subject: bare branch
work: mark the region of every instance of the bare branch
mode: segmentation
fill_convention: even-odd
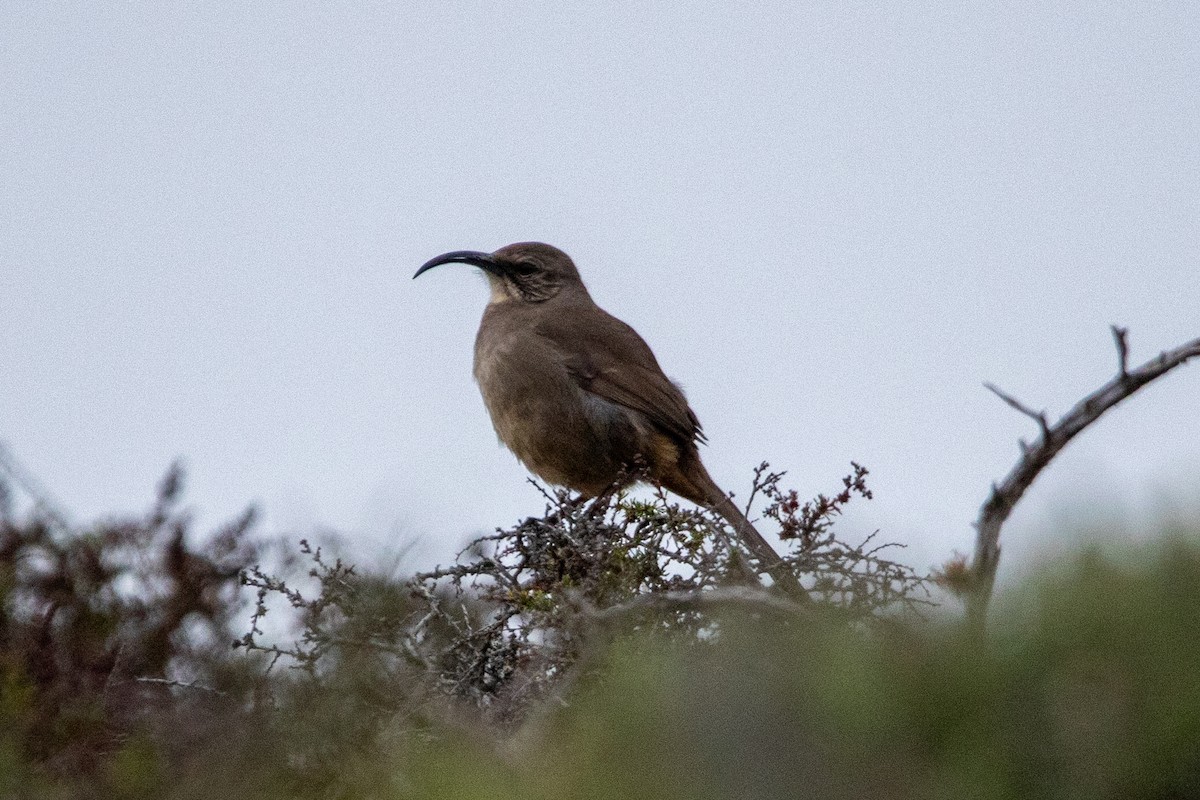
[[[794,615],[814,613],[811,606],[795,602],[782,595],[765,589],[748,586],[727,586],[703,590],[685,590],[658,592],[639,595],[629,601],[601,609],[584,607],[584,616],[596,622],[607,623],[638,611],[652,609],[667,611],[723,606],[739,606]]]
[[[1108,410],[1144,386],[1192,358],[1200,356],[1200,337],[1163,353],[1132,370],[1127,369],[1127,330],[1114,326],[1112,330],[1117,346],[1121,370],[1117,376],[1081,400],[1053,426],[1047,426],[1044,414],[1035,413],[989,384],[984,384],[1013,407],[1038,421],[1042,428],[1042,439],[1032,446],[1023,445],[1021,457],[999,484],[994,484],[989,497],[982,506],[976,523],[977,537],[974,556],[971,567],[972,589],[967,599],[968,619],[977,630],[982,631],[998,565],[1000,530],[1018,501],[1040,473],[1069,441]]]
[[[1119,375],[1123,379],[1128,376],[1128,346],[1127,337],[1128,329],[1115,325],[1110,326],[1118,354]]]
[[[1024,415],[1028,416],[1038,423],[1044,439],[1048,432],[1048,421],[1044,411],[1036,412],[1026,406],[991,383],[985,382],[983,386],[995,394],[1007,404]],[[1021,441],[1022,447],[1026,443]]]
[[[226,692],[211,687],[197,682],[186,682],[161,678],[149,677],[135,677],[135,681],[141,683],[154,684],[196,690],[220,696],[227,696]]]

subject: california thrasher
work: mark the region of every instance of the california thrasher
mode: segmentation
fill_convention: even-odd
[[[463,263],[481,268],[489,281],[491,293],[475,342],[474,375],[500,440],[535,474],[547,481],[594,497],[637,477],[628,471],[641,462],[650,480],[699,505],[713,508],[731,524],[764,569],[787,588],[803,592],[776,552],[710,477],[699,456],[698,444],[706,441],[700,424],[679,387],[665,376],[648,345],[632,328],[595,305],[569,255],[549,245],[534,242],[511,244],[492,253],[454,250],[424,263],[413,278],[442,263]]]

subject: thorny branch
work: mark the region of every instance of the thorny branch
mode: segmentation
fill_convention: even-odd
[[[784,474],[769,472],[765,463],[756,470],[752,495],[767,501],[762,516],[775,522],[787,552],[783,560],[818,602],[802,608],[741,570],[741,554],[720,517],[707,510],[682,508],[659,490],[647,501],[619,491],[601,500],[583,501],[560,491],[542,490],[547,500],[545,515],[477,539],[450,565],[415,575],[384,614],[365,576],[308,548],[320,590],[311,597],[255,569],[247,573],[245,583],[258,589],[259,601],[251,630],[238,644],[288,661],[318,680],[324,660],[367,650],[390,663],[399,684],[427,686],[430,696],[448,696],[472,704],[500,723],[516,722],[541,700],[558,696],[589,666],[589,656],[607,637],[632,629],[702,641],[720,627],[718,610],[733,606],[792,616],[834,611],[849,620],[867,621],[885,609],[918,610],[930,602],[924,578],[886,556],[891,545],[877,545],[872,534],[857,546],[843,542],[831,531],[833,519],[854,496],[869,498],[864,469],[856,463],[837,494],[805,502],[779,486]],[[268,594],[280,597],[304,616],[304,633],[294,646],[267,645],[258,626]],[[387,626],[368,621],[350,634],[344,626],[372,619],[388,619]]]
[[[1018,501],[1040,473],[1071,440],[1108,410],[1147,384],[1194,357],[1200,356],[1200,337],[1171,350],[1165,351],[1133,370],[1128,369],[1127,329],[1113,325],[1111,329],[1118,356],[1118,375],[1081,400],[1054,425],[1049,425],[1044,412],[1035,412],[990,384],[984,384],[1009,405],[1038,422],[1041,430],[1040,439],[1031,446],[1021,441],[1022,456],[999,484],[994,484],[975,524],[977,535],[974,556],[967,574],[966,596],[968,621],[977,632],[983,629],[1001,552],[999,544],[1001,528]]]

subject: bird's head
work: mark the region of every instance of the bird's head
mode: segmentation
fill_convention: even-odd
[[[568,255],[553,246],[536,242],[523,242],[506,246],[492,253],[473,251],[452,251],[436,257],[425,263],[415,274],[414,279],[433,267],[449,263],[463,263],[479,267],[488,278],[492,291],[492,302],[518,301],[532,303],[544,302],[557,296],[563,291],[585,290],[577,269]]]

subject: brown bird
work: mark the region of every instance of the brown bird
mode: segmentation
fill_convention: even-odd
[[[699,456],[698,444],[706,441],[700,423],[678,386],[665,376],[649,346],[631,327],[595,305],[572,260],[562,251],[541,242],[511,244],[492,253],[455,250],[426,262],[413,277],[441,264],[462,263],[481,268],[489,281],[491,293],[475,342],[474,375],[500,440],[534,473],[551,484],[565,486],[591,498],[613,489],[636,464],[642,464],[653,481],[681,497],[721,513],[767,572],[788,589],[803,592],[776,552],[710,477]]]

